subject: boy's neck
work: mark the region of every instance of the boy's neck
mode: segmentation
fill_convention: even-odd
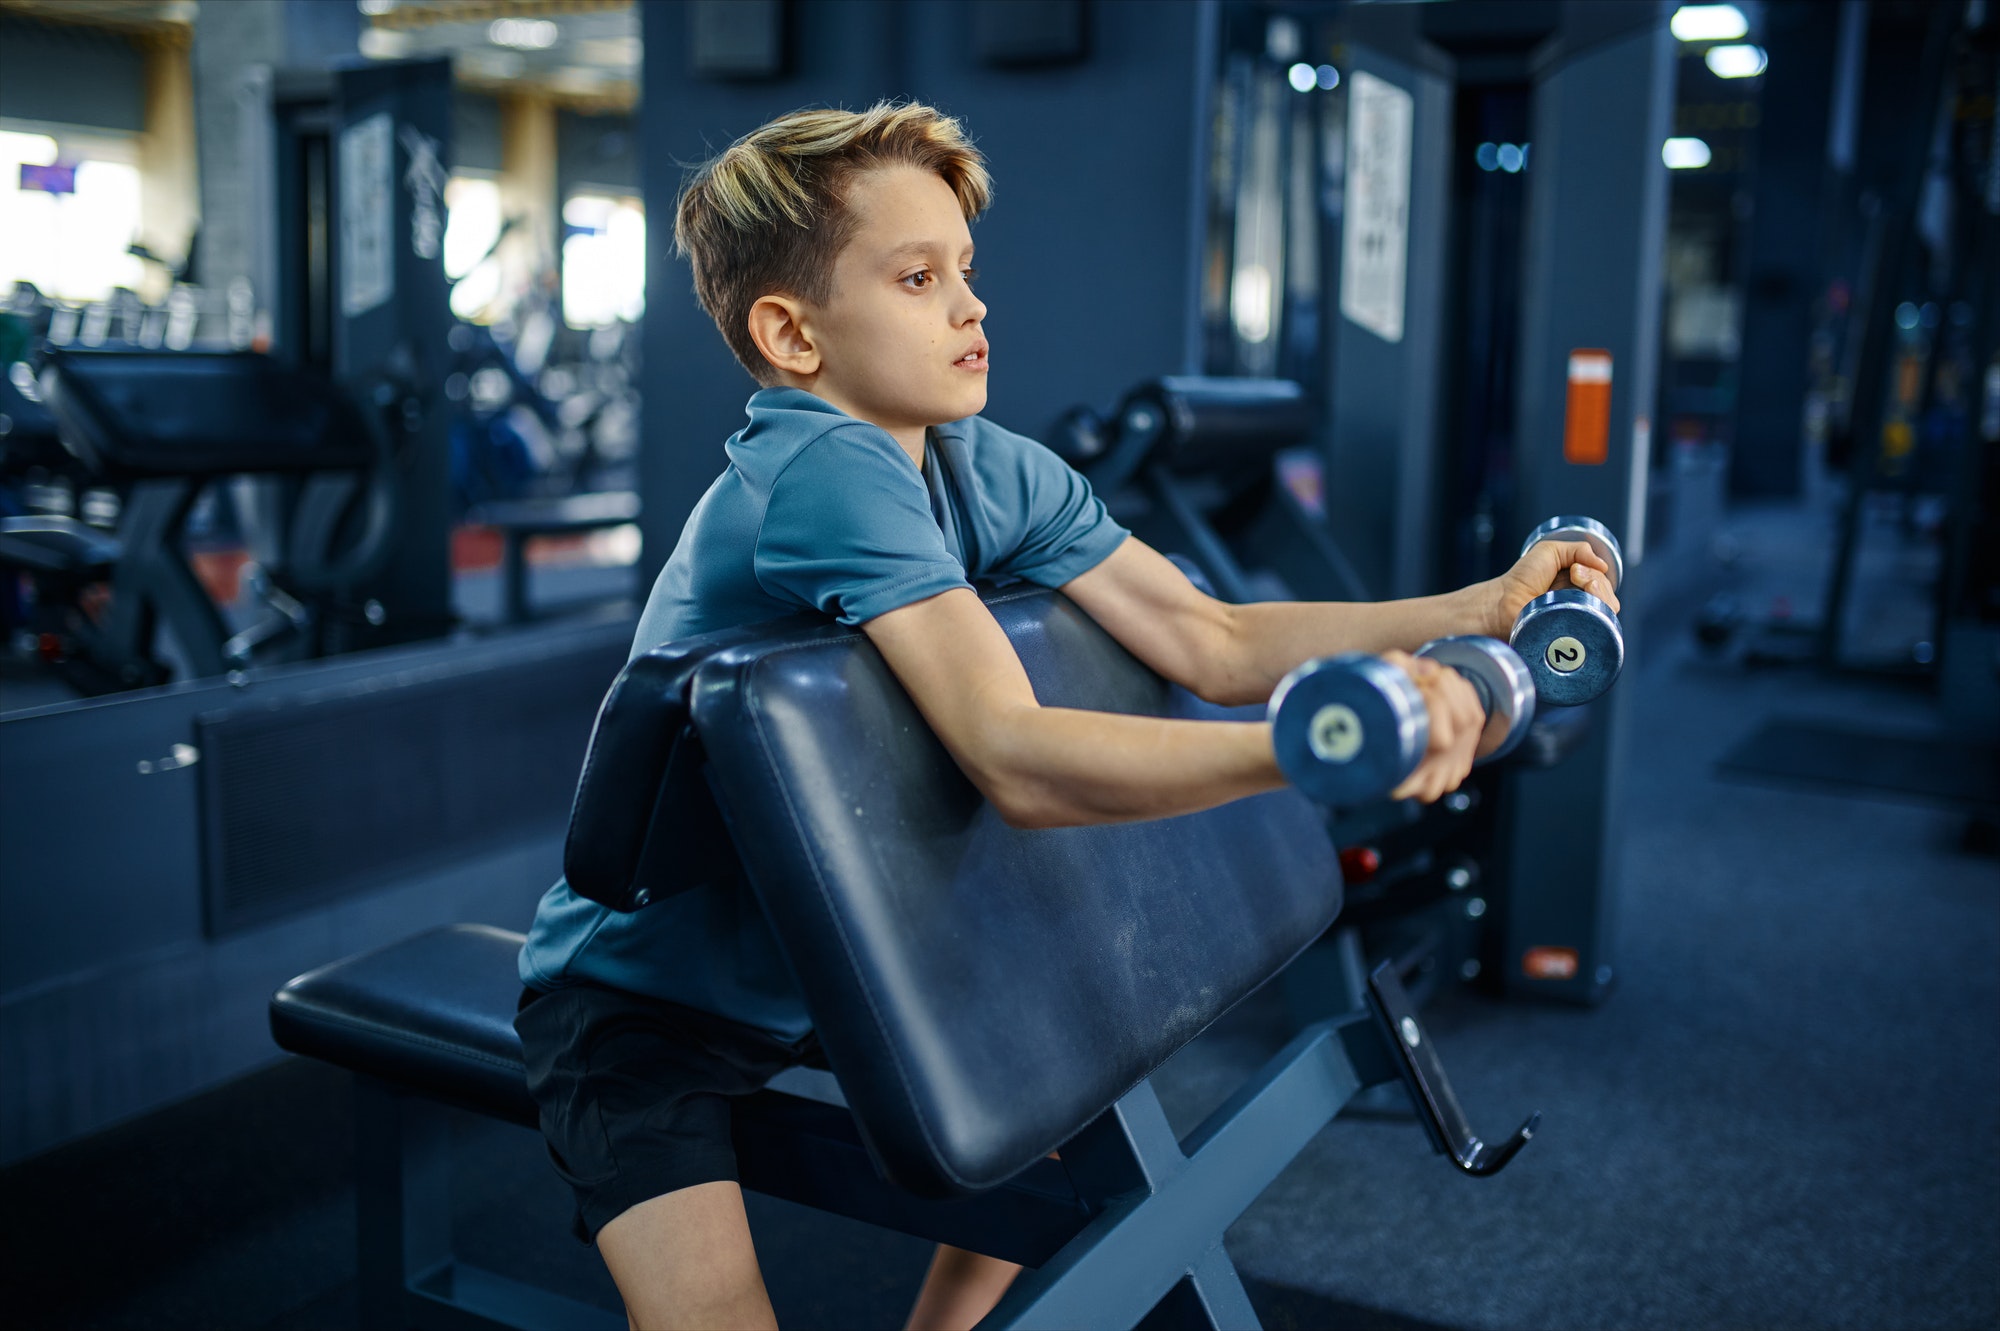
[[[873,419],[850,403],[829,386],[805,381],[798,376],[786,375],[781,372],[781,381],[785,386],[794,387],[813,394],[848,415],[878,426],[891,436],[921,470],[925,462],[926,444],[929,426],[893,426]]]

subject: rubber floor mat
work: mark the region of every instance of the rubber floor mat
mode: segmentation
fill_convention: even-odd
[[[2000,748],[1933,736],[1886,735],[1804,720],[1775,719],[1765,723],[1726,754],[1717,765],[1724,774],[1753,779],[1844,788],[1853,792],[1875,792],[1924,801],[1988,808],[2000,807]]]

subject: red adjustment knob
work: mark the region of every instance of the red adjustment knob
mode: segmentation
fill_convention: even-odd
[[[1375,848],[1366,846],[1344,848],[1339,853],[1339,861],[1344,881],[1350,884],[1358,884],[1370,880],[1381,868],[1381,855]]]

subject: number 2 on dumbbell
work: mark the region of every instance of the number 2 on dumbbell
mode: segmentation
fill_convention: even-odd
[[[1573,588],[1550,591],[1529,601],[1517,618],[1509,640],[1532,675],[1538,697],[1544,702],[1559,705],[1577,705],[1592,700],[1609,688],[1623,668],[1624,645],[1618,616],[1603,601],[1585,591]],[[1614,591],[1623,583],[1623,558],[1617,539],[1601,524],[1587,517],[1556,516],[1535,527],[1522,547],[1522,556],[1543,541],[1586,542],[1609,568],[1608,576]]]

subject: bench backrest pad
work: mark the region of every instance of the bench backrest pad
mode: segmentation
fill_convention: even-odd
[[[1337,860],[1317,810],[1292,791],[1277,792],[1186,817],[1122,825],[1032,831],[1007,827],[963,775],[862,633],[821,629],[714,652],[696,670],[690,707],[734,843],[796,977],[857,1120],[889,1177],[924,1195],[947,1195],[997,1184],[1061,1144],[1325,931],[1342,904]],[[1060,594],[1033,590],[988,598],[1044,704],[1159,716],[1229,717],[1158,678]]]

